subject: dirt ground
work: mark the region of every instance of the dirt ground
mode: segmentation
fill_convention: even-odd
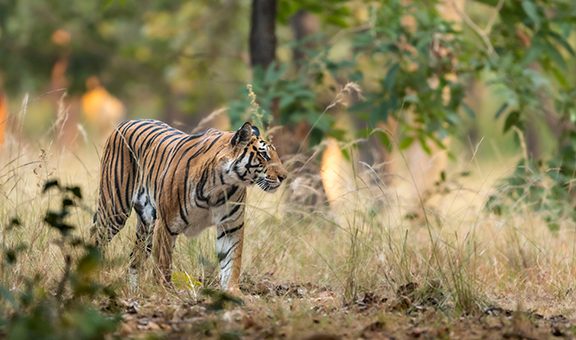
[[[122,323],[117,335],[144,338],[192,339],[203,338],[237,339],[241,338],[334,339],[405,339],[418,338],[425,339],[448,338],[477,339],[525,339],[576,338],[576,322],[561,315],[543,315],[535,311],[515,311],[494,306],[480,308],[474,315],[459,314],[454,310],[436,305],[433,299],[417,304],[412,297],[416,284],[409,284],[401,287],[388,298],[369,292],[360,293],[353,303],[343,304],[336,293],[327,288],[311,284],[277,283],[266,280],[257,283],[244,281],[242,302],[217,291],[210,291],[196,294],[189,291],[168,291],[151,296],[141,296],[127,300],[119,300],[117,307],[122,313]]]

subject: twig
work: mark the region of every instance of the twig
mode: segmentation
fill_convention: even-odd
[[[490,19],[487,24],[484,30],[483,30],[486,35],[489,36],[496,21],[498,17],[498,15],[502,8],[504,3],[504,0],[499,0],[495,9],[495,11]]]
[[[457,6],[454,0],[451,0],[450,2],[452,6],[465,23],[466,25],[470,27],[475,34],[480,38],[486,47],[488,51],[487,50],[489,57],[498,56],[492,44],[486,31],[479,27],[462,9]]]
[[[72,262],[71,256],[68,254],[64,256],[65,260],[65,267],[64,272],[59,282],[58,287],[56,293],[56,297],[58,301],[62,301],[64,292],[70,273]],[[62,245],[62,249],[63,251],[63,247]]]

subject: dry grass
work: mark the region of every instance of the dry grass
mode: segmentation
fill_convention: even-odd
[[[310,333],[311,321],[317,331],[356,337],[367,331],[365,327],[393,332],[388,326],[372,326],[377,322],[388,325],[419,308],[434,310],[441,325],[448,327],[456,315],[480,315],[491,305],[513,310],[535,311],[546,316],[560,314],[569,319],[575,319],[576,293],[574,289],[576,232],[567,220],[554,235],[536,215],[519,205],[516,215],[499,217],[488,214],[481,208],[496,179],[510,171],[512,166],[473,164],[456,164],[454,168],[472,167],[473,175],[445,194],[435,196],[426,203],[426,213],[421,219],[411,220],[404,218],[408,205],[394,189],[383,185],[370,169],[357,170],[353,178],[354,188],[341,198],[347,203],[335,211],[326,208],[307,209],[291,202],[287,187],[272,196],[253,188],[249,194],[243,277],[247,305],[233,314],[207,317],[201,321],[213,326],[228,319],[234,325],[252,323],[274,336],[296,337]],[[12,144],[0,154],[0,219],[3,225],[13,216],[18,216],[25,225],[13,233],[1,232],[1,244],[5,248],[22,240],[30,246],[19,263],[8,272],[2,268],[2,284],[15,289],[21,286],[20,275],[39,273],[47,287],[54,284],[64,267],[59,248],[51,244],[55,236],[41,221],[46,209],[57,202],[53,197],[40,195],[42,183],[49,178],[58,178],[64,183],[81,185],[85,197],[86,209],[78,209],[70,221],[79,227],[78,234],[87,238],[97,190],[98,157],[94,149],[70,151],[43,150],[37,146]],[[199,285],[217,287],[217,263],[214,247],[215,230],[209,229],[194,239],[178,238],[174,264],[177,293],[166,291],[153,283],[151,268],[142,279],[142,287],[139,293],[129,293],[125,280],[135,224],[132,216],[127,226],[111,243],[108,254],[112,261],[101,275],[106,282],[117,282],[121,297],[127,301],[138,301],[141,305],[163,310],[156,301],[168,305],[167,301],[189,304],[196,299]],[[348,313],[350,307],[373,303],[374,296],[388,307],[368,313]],[[220,333],[238,328],[224,325]],[[268,319],[275,327],[262,325]]]

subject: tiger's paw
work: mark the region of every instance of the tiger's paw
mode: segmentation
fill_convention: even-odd
[[[228,288],[227,287],[226,292],[229,294],[239,298],[243,298],[244,296],[244,295],[241,290],[240,290],[238,286],[233,286]]]

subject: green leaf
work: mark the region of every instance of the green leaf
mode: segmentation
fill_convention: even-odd
[[[503,211],[503,205],[500,198],[499,197],[495,195],[490,195],[485,205],[486,209],[498,216],[502,215]]]
[[[390,93],[395,84],[397,75],[400,67],[399,63],[395,63],[388,71],[383,81],[384,89]]]
[[[549,68],[550,71],[561,86],[565,88],[569,88],[570,87],[570,83],[568,81],[566,77],[566,74],[562,72],[559,68],[553,66]]]
[[[420,145],[427,155],[429,155],[433,152],[432,151],[426,142],[426,139],[424,135],[422,134],[421,133],[418,139],[420,144]]]
[[[74,206],[75,204],[73,200],[69,198],[64,198],[62,201],[63,209],[66,209],[68,207]]]
[[[569,53],[573,56],[576,56],[576,53],[572,47],[561,35],[554,31],[547,31],[546,33],[559,44]]]
[[[503,112],[507,109],[509,105],[508,102],[504,102],[498,109],[495,114],[495,118],[498,119]]]
[[[348,25],[348,24],[345,17],[341,16],[337,16],[336,15],[332,16],[328,16],[326,19],[327,22],[333,25],[340,27],[347,27]]]
[[[543,50],[550,59],[559,67],[565,70],[567,69],[566,61],[565,60],[561,53],[557,50],[555,46],[546,39],[542,39],[542,43],[544,48]]]
[[[409,136],[402,138],[402,139],[399,144],[399,148],[402,150],[404,150],[408,148],[413,142],[414,141],[414,137]]]
[[[60,187],[58,180],[53,179],[55,180],[49,180],[45,182],[43,188],[42,193],[46,193],[45,192],[53,187],[61,188]]]
[[[17,217],[12,217],[6,229],[6,231],[10,231],[14,229],[22,226],[22,224],[19,218]]]
[[[78,262],[76,271],[81,275],[87,276],[96,271],[101,263],[101,255],[99,251],[95,248],[89,248],[87,253]]]
[[[340,149],[342,155],[346,161],[351,161],[351,157],[349,149]]]
[[[550,231],[554,233],[559,231],[560,229],[560,225],[556,222],[551,221],[546,223]]]
[[[532,0],[523,0],[522,3],[522,7],[524,11],[528,16],[534,24],[536,28],[540,28],[540,19],[537,8]]]
[[[58,229],[62,236],[67,236],[71,230],[75,229],[75,227],[64,222],[64,217],[67,215],[66,212],[60,212],[60,213],[49,211],[45,214],[44,222],[57,229]]]
[[[504,126],[503,132],[507,132],[509,130],[514,126],[521,128],[522,126],[520,118],[520,112],[516,110],[510,113],[506,119]]]
[[[393,146],[392,142],[388,133],[381,131],[380,131],[379,135],[379,139],[381,143],[386,149],[387,151],[391,151]]]
[[[65,188],[67,189],[66,190],[70,192],[75,196],[80,199],[84,198],[82,197],[81,188],[78,186],[69,186]]]

